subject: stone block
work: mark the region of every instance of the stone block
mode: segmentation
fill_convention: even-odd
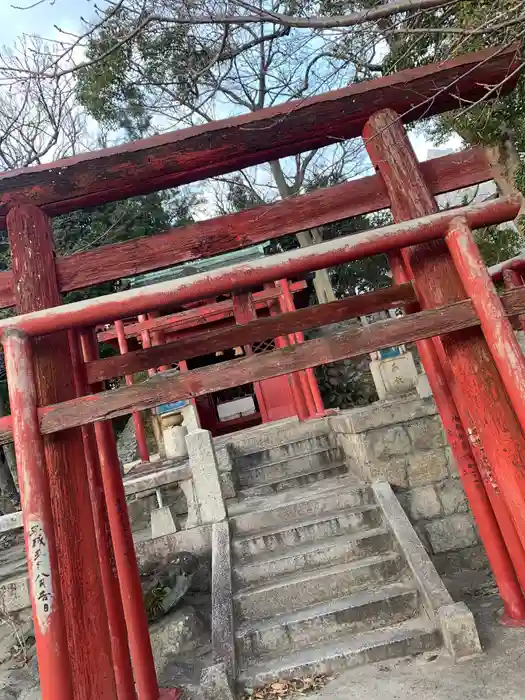
[[[425,527],[431,543],[433,551],[437,553],[453,550],[458,550],[467,547],[473,546],[478,543],[478,536],[472,519],[469,514],[460,514],[427,523]]]
[[[444,643],[447,650],[455,661],[466,660],[481,654],[482,649],[473,615],[464,602],[458,602],[440,607],[437,614],[441,629]]]
[[[412,487],[425,485],[444,480],[448,475],[448,468],[447,457],[444,449],[435,449],[415,452],[407,458],[408,485]]]
[[[190,466],[193,479],[193,484],[201,523],[207,523],[220,522],[226,518],[226,512],[220,484],[218,468],[213,444],[213,440],[209,431],[199,429],[188,434],[186,439],[188,448]]]
[[[151,534],[152,538],[159,537],[177,532],[179,528],[178,528],[175,516],[170,505],[154,509],[151,512]]]
[[[451,577],[455,577],[465,571],[472,571],[487,572],[489,565],[484,547],[479,544],[472,547],[467,547],[459,550],[443,552],[433,556],[434,563],[439,573],[444,576]]]
[[[150,638],[156,669],[159,674],[167,667],[174,657],[190,653],[207,642],[208,634],[204,621],[196,610],[191,605],[183,605],[182,607],[167,614],[157,622],[150,626]]]
[[[236,494],[236,490],[232,472],[220,472],[219,477],[221,488],[222,495],[224,499],[235,498]]]
[[[200,692],[204,700],[234,700],[234,696],[228,680],[225,664],[218,664],[203,670],[200,680]]]
[[[329,418],[329,423],[332,430],[337,433],[359,433],[386,426],[408,422],[426,416],[436,415],[437,411],[433,399],[424,399],[408,397],[390,401],[376,402],[372,404],[343,411],[336,416]]]
[[[185,497],[187,506],[187,517],[185,525],[186,530],[196,527],[201,524],[200,512],[195,491],[193,479],[189,479],[180,482],[179,485]]]
[[[406,430],[401,425],[396,425],[379,429],[369,431],[364,438],[364,443],[371,459],[378,460],[387,460],[391,458],[410,453],[411,449],[410,441]]]
[[[435,518],[441,514],[441,504],[434,486],[430,485],[415,488],[409,491],[407,495],[407,504],[409,515],[412,520],[429,519]]]
[[[386,481],[394,487],[405,487],[408,485],[407,472],[407,467],[406,458],[402,457],[382,462],[379,461],[368,464],[368,470],[370,481]]]
[[[163,426],[162,434],[164,445],[164,452],[167,459],[173,459],[184,458],[188,456],[188,450],[186,442],[187,428],[182,425]]]
[[[455,513],[467,512],[469,508],[467,499],[462,485],[460,481],[456,479],[448,479],[438,487],[440,499],[443,507],[444,515],[451,515]]]
[[[380,400],[404,395],[414,390],[418,382],[418,375],[412,354],[409,352],[394,357],[377,360],[373,360],[370,364],[370,368],[376,389]]]
[[[417,392],[420,398],[424,399],[429,398],[433,396],[431,388],[429,382],[428,377],[426,373],[418,374]]]
[[[460,477],[459,473],[458,466],[452,452],[451,448],[448,445],[445,449],[447,458],[447,462],[450,476],[455,479],[459,479]]]
[[[225,445],[217,448],[215,448],[215,452],[217,463],[218,468],[220,472],[231,472],[233,468],[233,462],[229,446]]]
[[[445,443],[445,438],[443,433],[441,419],[437,416],[431,416],[412,421],[406,425],[406,429],[410,438],[414,451],[434,449],[443,447]]]
[[[193,432],[193,431],[201,428],[198,413],[196,408],[194,404],[189,402],[182,408],[181,412],[183,417],[183,424],[187,429],[188,432]]]
[[[31,607],[31,602],[29,590],[29,580],[27,576],[23,576],[20,578],[0,583],[0,611],[7,613],[16,612]]]

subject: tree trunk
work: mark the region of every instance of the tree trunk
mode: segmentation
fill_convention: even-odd
[[[326,303],[336,300],[332,285],[329,277],[328,270],[324,269],[316,271],[314,278],[314,286],[319,304]],[[271,171],[281,198],[285,199],[293,195],[293,193],[287,183],[281,168],[279,161],[272,161],[270,164]],[[297,233],[296,237],[301,247],[306,247],[323,241],[322,235],[319,227],[309,230]]]
[[[485,151],[493,171],[493,177],[499,192],[503,196],[511,195],[517,193],[516,183],[516,177],[520,161],[515,142],[507,131],[498,145],[487,147]],[[518,215],[515,220],[515,224],[522,233],[524,233],[520,220],[525,214],[525,201],[522,196],[522,204]]]

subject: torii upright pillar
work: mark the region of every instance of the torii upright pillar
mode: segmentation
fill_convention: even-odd
[[[474,328],[441,337],[443,348],[468,409],[475,434],[469,436],[474,440],[479,438],[508,506],[522,544],[525,546],[525,437],[514,412],[481,330]],[[387,109],[373,115],[366,124],[363,134],[368,152],[389,193],[393,217],[397,222],[431,214],[437,211],[437,205],[422,175],[420,166],[408,138],[400,116],[392,110]],[[407,270],[414,281],[421,308],[428,309],[450,304],[466,298],[466,294],[451,256],[444,241],[440,240],[404,248],[402,254]]]

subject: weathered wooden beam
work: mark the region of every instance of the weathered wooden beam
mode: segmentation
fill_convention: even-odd
[[[391,287],[329,303],[305,308],[293,312],[257,319],[241,325],[210,331],[201,332],[165,345],[130,352],[123,356],[110,357],[89,362],[86,366],[87,380],[90,384],[126,374],[132,374],[150,368],[200,356],[228,348],[247,345],[299,331],[330,324],[372,313],[387,308],[395,308],[416,300],[411,283],[399,286]]]
[[[89,327],[105,322],[200,299],[207,299],[234,290],[250,288],[282,278],[292,279],[306,272],[321,269],[442,237],[455,216],[464,216],[471,228],[497,224],[513,219],[519,210],[521,202],[519,197],[513,196],[443,211],[423,218],[339,238],[307,247],[196,275],[60,306],[0,321],[0,334],[7,328],[15,326],[32,336],[44,335],[60,330],[78,327]]]
[[[103,419],[111,419],[128,413],[133,410],[145,410],[170,401],[199,396],[229,388],[365,354],[379,349],[403,344],[479,325],[479,320],[474,311],[470,299],[449,306],[405,316],[401,318],[377,323],[273,351],[268,353],[230,361],[183,373],[178,372],[155,375],[145,382],[46,407],[41,418],[41,429],[44,434],[58,431]],[[506,298],[513,301],[513,313],[522,313],[525,309],[525,288],[505,293]]]
[[[184,227],[172,229],[160,234],[135,240],[107,246],[59,259],[58,264],[59,283],[62,290],[67,291],[200,258],[206,258],[347,218],[380,210],[389,207],[389,199],[380,178],[374,175],[296,197],[286,201],[256,207],[249,210],[203,221]],[[491,179],[491,171],[483,150],[476,148],[424,162],[422,166],[430,188],[437,194],[462,188]]]
[[[206,258],[335,221],[376,211],[389,207],[389,200],[382,179],[373,175],[269,205],[255,207],[249,210],[203,221],[184,227],[175,228],[156,235],[106,246],[56,259],[59,289],[64,292],[166,267],[198,258]],[[478,184],[491,179],[492,172],[483,149],[473,148],[421,163],[421,168],[428,186],[435,195]],[[9,272],[0,272],[0,307],[7,307],[13,304],[12,276]]]
[[[360,329],[345,331],[328,338],[321,338],[267,353],[230,361],[184,373],[166,373],[152,377],[144,383],[92,395],[39,409],[40,426],[44,435],[88,423],[129,414],[134,409],[144,409],[187,397],[194,397],[229,388],[248,382],[266,379],[299,370],[369,353],[378,349],[415,341],[481,325],[470,300],[465,300],[449,306],[409,315],[401,318],[375,323]],[[501,293],[501,301],[508,316],[513,317],[525,312],[525,287]],[[0,417],[0,445],[12,441],[11,416]]]
[[[525,258],[522,253],[519,255],[491,266],[488,271],[494,281],[500,281],[503,277],[503,272],[506,270],[512,270],[523,273],[525,270]]]
[[[125,338],[138,336],[144,331],[155,332],[161,330],[172,332],[183,329],[188,329],[233,317],[233,302],[230,298],[221,302],[217,302],[176,313],[151,319],[137,323],[131,323],[124,326]],[[279,290],[273,289],[254,293],[254,298],[257,310],[263,308],[270,302],[278,298]],[[114,328],[113,328],[106,331],[102,331],[97,334],[99,343],[118,337]],[[298,291],[306,288],[306,282],[300,281],[291,284],[292,291]]]
[[[359,136],[368,117],[373,113],[387,107],[397,110],[406,123],[434,115],[480,99],[497,86],[499,95],[509,92],[518,80],[519,47],[515,45],[472,53],[446,61],[400,72],[371,81],[355,84],[343,89],[261,110],[257,112],[156,136],[115,147],[3,174],[0,178],[0,194],[21,194],[31,198],[51,215],[67,212],[212,177]]]

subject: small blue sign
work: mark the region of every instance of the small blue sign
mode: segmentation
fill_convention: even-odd
[[[158,406],[156,410],[158,415],[162,414],[175,411],[180,410],[186,406],[188,402],[185,400],[178,401],[165,404]]]

